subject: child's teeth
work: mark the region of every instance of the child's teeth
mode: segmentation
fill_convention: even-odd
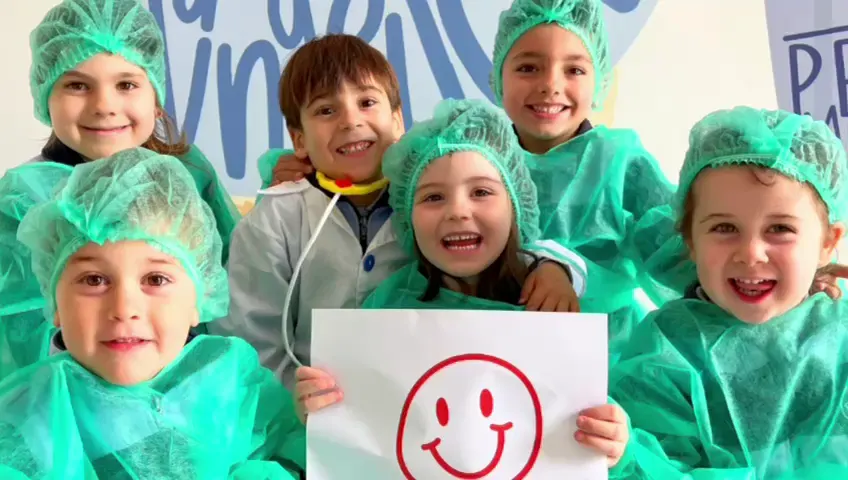
[[[479,237],[476,235],[452,235],[454,236],[449,236],[445,238],[445,241],[454,241],[473,240]]]
[[[366,149],[370,146],[370,142],[357,142],[359,143],[352,144],[341,148],[340,150],[344,153],[354,153],[362,151]]]
[[[564,106],[558,105],[542,106],[538,105],[533,107],[535,111],[542,113],[552,114],[561,112],[564,108]]]

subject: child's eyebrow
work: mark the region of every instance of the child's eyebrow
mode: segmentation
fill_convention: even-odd
[[[481,175],[467,178],[463,183],[471,183],[481,181],[485,181],[493,183],[501,183],[500,179],[496,179],[489,176]],[[429,182],[424,184],[419,185],[415,192],[422,190],[442,186],[444,185],[444,182]]]
[[[368,92],[383,93],[383,90],[379,87],[375,85],[368,84],[358,85],[358,90],[361,92]]]
[[[441,182],[429,182],[424,184],[420,184],[416,190],[417,191],[433,188],[438,187],[443,185],[443,183]]]
[[[90,256],[73,256],[68,262],[68,264],[87,263],[91,262],[95,262],[98,260],[96,257]]]
[[[769,213],[768,218],[774,220],[799,220],[799,217],[789,214],[770,214]]]
[[[142,73],[126,72],[120,72],[113,76],[113,78],[118,79],[128,79],[141,78],[146,75]],[[88,80],[93,81],[94,77],[91,76],[76,70],[71,70],[67,72],[66,71],[65,76],[77,77]]]
[[[529,51],[525,51],[517,54],[511,58],[513,60],[536,59],[542,59],[546,56],[538,52]]]
[[[699,223],[702,224],[707,222],[711,220],[732,218],[732,214],[724,213],[713,213],[708,215],[701,219]]]
[[[513,61],[524,60],[539,60],[547,58],[547,56],[539,52],[530,51],[526,52],[523,52],[516,55],[512,58]],[[585,55],[581,53],[574,53],[565,56],[562,60],[569,61],[590,61],[590,58]]]
[[[331,101],[336,93],[327,91],[325,91],[313,96],[305,108],[310,108],[316,103],[323,101]],[[383,90],[379,87],[375,85],[367,84],[363,84],[356,87],[359,93],[372,92],[379,94],[383,93]]]
[[[148,263],[164,265],[177,265],[177,264],[173,259],[167,258],[154,258],[152,257],[147,259]]]

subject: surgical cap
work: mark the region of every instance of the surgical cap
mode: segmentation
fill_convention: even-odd
[[[56,286],[69,258],[87,243],[102,245],[108,242],[143,241],[178,260],[192,280],[196,288],[200,321],[205,322],[224,316],[228,308],[228,290],[226,273],[220,262],[222,245],[211,210],[198,194],[193,178],[179,160],[140,148],[120,152],[109,158],[86,163],[76,167],[66,183],[51,200],[34,207],[26,214],[19,228],[18,239],[31,250],[33,269],[47,304],[46,314],[51,315],[55,310],[55,296]]]
[[[593,99],[593,108],[600,109],[608,91],[611,69],[608,35],[603,15],[603,5],[601,0],[514,0],[510,8],[501,13],[495,40],[493,59],[494,67],[491,74],[490,82],[497,101],[501,105],[503,98],[503,71],[504,63],[509,52],[518,39],[534,27],[545,24],[555,24],[575,34],[583,43],[591,58],[595,72],[595,89]]]
[[[512,129],[512,124],[502,110],[483,100],[460,100],[446,99],[437,105],[433,119],[416,124],[396,143],[387,150],[383,162],[383,172],[390,182],[390,200],[395,214],[396,228],[402,245],[408,252],[413,253],[415,243],[412,222],[414,196],[420,177],[427,166],[436,159],[455,152],[477,152],[487,159],[499,172],[511,200],[520,234],[520,241],[524,244],[536,241],[540,237],[537,192],[524,161],[524,154]]]
[[[703,169],[732,165],[750,165],[768,168],[800,182],[806,182],[814,188],[827,207],[830,222],[834,223],[845,218],[848,199],[844,177],[848,169],[848,159],[842,143],[824,122],[814,120],[809,116],[782,111],[762,110],[741,106],[730,110],[719,110],[708,115],[695,125],[690,133],[689,146],[680,174],[676,203],[678,216],[682,214],[684,202],[695,178]]]
[[[35,106],[35,116],[46,125],[51,126],[48,102],[53,86],[63,74],[98,54],[105,53],[118,55],[146,71],[161,104],[166,98],[165,63],[165,46],[163,36],[152,14],[138,0],[66,0],[49,11],[43,20],[30,35],[30,43],[32,54],[32,64],[30,72],[30,86]]]
[[[74,169],[65,165],[51,162],[28,163],[8,171],[0,180],[0,290],[4,299],[0,305],[0,315],[11,312],[28,310],[41,304],[41,293],[39,284],[31,273],[31,260],[29,249],[17,241],[17,233],[21,220],[32,207],[51,198],[58,185],[67,180]]]

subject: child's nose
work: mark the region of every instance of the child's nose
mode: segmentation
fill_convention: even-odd
[[[761,263],[766,263],[768,259],[766,245],[760,238],[747,238],[741,242],[736,251],[734,260],[747,265],[755,265]]]
[[[456,220],[470,218],[470,206],[468,201],[464,198],[453,198],[448,204],[448,218]]]
[[[113,92],[108,89],[99,88],[92,91],[92,107],[95,114],[103,116],[115,115],[117,99]]]
[[[358,109],[347,108],[342,110],[341,115],[341,127],[346,130],[354,129],[363,125],[363,117],[361,113]]]
[[[552,69],[545,73],[539,83],[540,93],[548,95],[556,95],[562,93],[564,88],[563,84],[564,82],[562,73]]]
[[[109,314],[110,318],[116,321],[127,321],[140,319],[142,314],[142,309],[143,293],[139,289],[126,286],[117,285],[113,287],[111,294],[110,310]]]

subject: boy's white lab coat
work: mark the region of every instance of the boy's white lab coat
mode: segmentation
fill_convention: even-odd
[[[266,195],[236,227],[233,233],[228,266],[231,304],[228,317],[209,324],[210,334],[242,336],[257,349],[262,364],[274,371],[287,387],[293,388],[295,366],[286,354],[283,337],[282,313],[284,300],[295,266],[331,200],[327,195],[307,182],[307,180],[275,187],[273,195]],[[306,259],[295,284],[286,330],[289,336],[289,343],[298,359],[307,366],[310,362],[311,314],[314,308],[358,308],[378,285],[410,260],[397,241],[390,217],[378,231],[363,254],[358,236],[338,208],[334,208]]]

